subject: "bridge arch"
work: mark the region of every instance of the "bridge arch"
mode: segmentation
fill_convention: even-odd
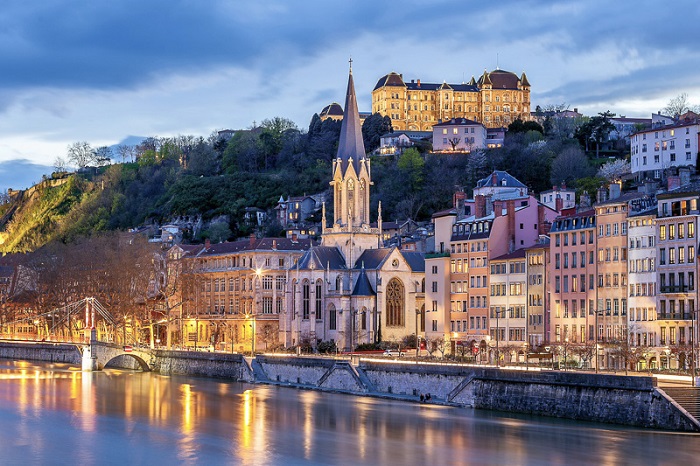
[[[128,346],[123,346],[115,344],[96,341],[92,341],[90,345],[90,357],[95,361],[94,366],[94,370],[102,370],[112,362],[119,358],[126,358],[133,359],[141,370],[146,371],[150,371],[153,369],[152,365],[156,357],[150,349],[142,348],[136,348]]]

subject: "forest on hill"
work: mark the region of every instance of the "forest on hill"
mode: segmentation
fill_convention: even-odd
[[[249,129],[237,131],[228,140],[215,134],[208,138],[185,136],[170,138],[148,138],[136,147],[118,149],[122,160],[111,164],[114,155],[102,148],[92,149],[85,143],[76,143],[68,157],[81,168],[74,173],[64,172],[64,164],[58,164],[56,173],[29,190],[12,194],[0,208],[0,253],[32,251],[52,241],[71,242],[98,232],[126,230],[148,225],[162,224],[179,215],[197,215],[206,221],[224,216],[229,219],[228,228],[204,229],[199,236],[186,240],[199,241],[207,237],[215,241],[238,238],[253,233],[243,220],[246,206],[272,211],[281,197],[320,193],[329,190],[332,161],[336,154],[341,123],[314,115],[307,130],[302,130],[289,120],[278,117],[263,121]],[[372,180],[371,208],[375,214],[381,200],[384,220],[427,220],[434,212],[450,207],[455,189],[470,191],[477,181],[495,170],[506,170],[536,193],[563,182],[584,190],[597,189],[596,162],[583,151],[579,127],[562,127],[566,122],[545,122],[544,128],[536,123],[518,121],[510,125],[503,147],[464,154],[432,154],[428,144],[407,150],[397,156],[372,155]],[[366,118],[362,129],[366,150],[371,153],[378,148],[381,135],[392,130],[390,119],[376,114]],[[282,234],[280,226],[272,220],[260,234],[271,236]]]

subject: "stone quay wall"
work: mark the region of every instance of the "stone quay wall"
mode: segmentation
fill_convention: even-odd
[[[640,376],[629,377],[612,375],[551,371],[524,371],[442,364],[422,364],[375,360],[315,358],[311,357],[257,355],[254,359],[235,354],[154,350],[149,367],[159,373],[224,378],[247,382],[271,384],[413,401],[417,401],[420,394],[431,393],[431,403],[573,419],[660,429],[700,432],[700,423],[657,387],[655,378]],[[81,354],[76,346],[45,343],[30,344],[26,343],[2,342],[0,346],[0,358],[23,359],[81,364]]]
[[[82,357],[82,353],[77,345],[52,343],[45,342],[36,343],[5,341],[0,343],[0,358],[5,359],[11,359],[40,361],[54,363],[64,363],[74,365],[81,365]]]

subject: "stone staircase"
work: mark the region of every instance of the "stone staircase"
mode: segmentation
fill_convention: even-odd
[[[681,406],[691,415],[697,420],[700,420],[700,388],[686,387],[662,387],[663,391]]]

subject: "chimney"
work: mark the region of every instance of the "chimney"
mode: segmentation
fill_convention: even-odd
[[[495,171],[494,173],[493,171],[492,176],[492,186],[494,186],[494,187],[498,185],[498,177]]]
[[[511,253],[515,248],[515,200],[511,199],[506,201],[506,205],[508,225],[508,236],[510,241],[510,245],[509,249]]]
[[[251,248],[253,245],[254,247],[255,241],[256,239],[254,234],[251,234],[249,238]]]
[[[293,233],[292,236],[292,242],[296,243],[298,241],[298,237],[296,233]]]
[[[503,206],[503,202],[505,201],[499,200],[495,200],[493,204],[494,213],[494,217],[498,217],[502,216]]]
[[[277,248],[276,240],[274,238],[272,244],[272,249],[274,250],[278,249]]]
[[[607,199],[607,193],[604,187],[599,187],[597,191],[597,203],[601,203],[606,201]]]
[[[453,207],[459,210],[461,210],[464,206],[466,198],[466,193],[463,191],[458,191],[454,193],[453,198]]]
[[[421,86],[421,82],[419,78],[417,81],[417,87],[420,87]]]
[[[574,113],[578,113],[578,108],[575,107],[574,109]]]
[[[562,200],[561,196],[557,196],[557,197],[555,200],[555,209],[557,212],[561,212],[563,209],[563,198]]]
[[[609,199],[612,200],[619,198],[621,194],[621,187],[619,183],[614,182],[609,185]]]
[[[486,215],[486,204],[485,197],[482,195],[476,195],[475,197],[474,195],[475,205],[475,211],[474,213],[477,218],[485,217]]]
[[[205,249],[209,249],[211,247],[211,243],[209,238],[206,238],[205,241]]]
[[[545,229],[545,206],[542,204],[538,204],[537,220],[538,224],[538,235],[544,235],[546,234]]]

